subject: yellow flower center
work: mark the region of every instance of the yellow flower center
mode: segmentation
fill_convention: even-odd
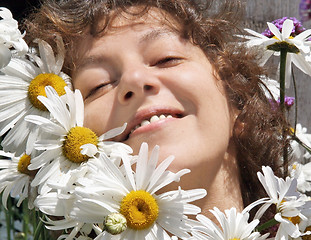
[[[21,173],[25,174],[30,175],[30,172],[32,171],[28,170],[29,163],[30,165],[31,157],[29,155],[25,154],[20,158],[20,159],[18,163],[17,170]]]
[[[287,219],[293,223],[294,225],[299,224],[301,220],[299,216],[288,217],[282,216],[286,219]],[[279,208],[278,210],[282,212],[282,209],[281,211],[283,203],[287,201],[283,199],[280,204],[278,208]]]
[[[158,216],[159,208],[155,198],[149,193],[143,190],[139,190],[135,191],[132,191],[123,198],[121,204],[120,209],[120,213],[126,217],[128,227],[137,230],[147,229],[154,223]]]
[[[279,39],[275,36],[271,37],[278,40],[281,40]],[[289,39],[294,39],[294,37],[290,36],[289,35]]]
[[[301,237],[303,240],[311,240],[311,235],[305,235]],[[310,231],[311,231],[311,226],[308,226],[305,230],[305,232]]]
[[[59,76],[55,74],[51,73],[42,73],[37,76],[31,81],[29,86],[28,89],[28,97],[33,106],[43,111],[47,110],[45,106],[39,101],[37,97],[41,95],[46,97],[45,88],[47,86],[51,86],[55,89],[59,96],[63,95],[65,94],[65,90],[64,88],[66,85],[65,81]]]
[[[85,144],[92,144],[97,145],[98,141],[98,138],[96,134],[91,130],[89,128],[76,126],[70,129],[70,130],[65,138],[65,140],[63,144],[63,153],[66,158],[75,163],[80,163],[88,160],[90,158],[86,155],[81,154],[81,146]]]
[[[241,240],[238,238],[231,238],[233,239],[229,239],[232,240]]]
[[[301,220],[299,216],[296,216],[292,217],[283,217],[285,218],[292,222],[294,225],[299,224]]]

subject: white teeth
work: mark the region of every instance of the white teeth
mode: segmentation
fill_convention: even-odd
[[[144,126],[149,125],[149,124],[157,121],[162,120],[166,118],[172,118],[172,115],[168,115],[166,116],[163,114],[159,115],[161,116],[154,115],[148,120],[144,120],[140,123],[142,124],[139,124],[132,129],[131,132],[131,133],[138,128],[142,126]]]
[[[161,114],[163,115],[159,115],[161,116],[159,117],[161,120],[166,118],[165,115]]]
[[[150,121],[146,120],[143,120],[141,124],[141,126],[145,126],[150,124]]]
[[[150,123],[160,120],[161,119],[157,116],[155,115],[150,118]]]

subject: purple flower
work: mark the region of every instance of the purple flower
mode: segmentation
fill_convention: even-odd
[[[290,107],[294,105],[295,101],[295,98],[293,97],[285,96],[284,103],[285,103],[285,107],[288,109],[290,109]],[[279,100],[278,98],[277,103],[280,104],[280,99]]]
[[[284,102],[285,104],[286,109],[288,110],[293,106],[295,102],[295,98],[293,97],[285,96]],[[270,105],[271,103],[272,110],[277,110],[279,108],[280,104],[280,98],[276,101],[272,99],[269,99]]]
[[[278,28],[281,33],[282,31],[283,24],[286,19],[290,19],[292,20],[294,24],[294,28],[292,29],[291,36],[294,37],[302,32],[306,30],[302,25],[296,18],[292,17],[282,17],[284,18],[277,19],[272,22],[272,24],[273,24]],[[267,37],[272,38],[274,35],[269,29],[268,27],[262,34]]]
[[[311,19],[311,0],[301,0],[299,7],[299,14],[302,22],[303,21],[307,21]]]

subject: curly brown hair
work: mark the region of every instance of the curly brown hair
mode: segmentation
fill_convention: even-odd
[[[179,22],[181,27],[179,30],[180,36],[190,41],[201,48],[214,68],[216,74],[224,83],[227,93],[228,100],[232,106],[239,110],[234,133],[234,139],[237,150],[237,158],[241,177],[240,181],[244,204],[247,205],[265,194],[257,178],[256,172],[261,170],[261,166],[267,165],[279,173],[279,161],[282,157],[285,144],[285,138],[280,137],[286,122],[278,110],[272,109],[271,104],[263,92],[264,85],[260,79],[265,73],[264,69],[259,66],[258,61],[260,55],[256,50],[251,51],[241,44],[236,34],[241,32],[239,25],[243,13],[240,1],[236,0],[222,1],[222,5],[214,1],[176,0],[61,0],[46,0],[38,11],[32,14],[25,23],[29,43],[35,38],[40,38],[45,40],[53,46],[57,34],[63,38],[67,51],[64,69],[70,75],[75,66],[74,48],[76,43],[87,33],[96,37],[103,33],[115,16],[121,12],[128,12],[129,8],[133,6],[141,6],[139,11],[131,12],[132,16],[138,18],[147,12],[150,8],[155,7],[163,10]],[[98,21],[104,19],[104,23],[99,30]]]

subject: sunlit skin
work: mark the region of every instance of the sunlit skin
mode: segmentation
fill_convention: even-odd
[[[169,188],[174,190],[179,184],[183,189],[204,188],[209,192],[206,198],[197,202],[205,214],[209,216],[208,210],[216,206],[222,210],[233,206],[241,210],[243,206],[239,184],[239,173],[236,162],[235,153],[235,147],[231,139],[237,112],[229,106],[221,80],[216,79],[212,66],[201,49],[190,42],[181,38],[178,33],[159,20],[162,16],[158,10],[153,10],[138,20],[130,20],[120,16],[115,19],[113,23],[117,28],[107,30],[100,39],[88,35],[79,43],[77,68],[73,75],[73,83],[74,87],[81,90],[85,103],[85,126],[89,127],[99,135],[126,122],[128,126],[124,134],[115,140],[122,141],[132,147],[136,154],[142,142],[147,142],[151,150],[156,145],[160,145],[160,160],[170,155],[175,155],[175,159],[169,169],[174,172],[187,167],[192,172],[182,177],[180,182]],[[131,130],[143,120],[161,114],[171,114],[173,118],[166,118],[138,128],[130,134]]]

